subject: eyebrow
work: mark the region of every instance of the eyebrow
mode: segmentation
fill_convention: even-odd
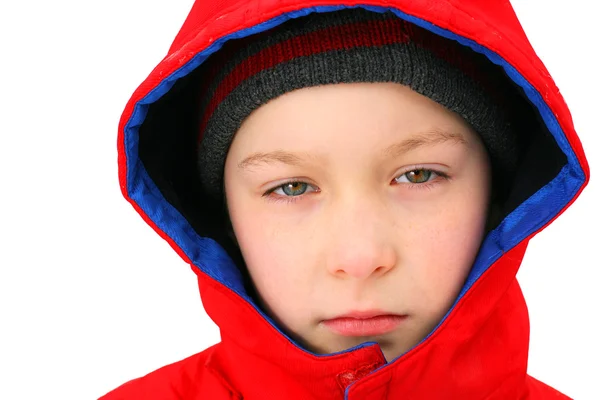
[[[394,157],[398,157],[410,151],[423,146],[430,146],[446,142],[452,142],[463,145],[469,144],[462,134],[455,132],[450,132],[439,130],[430,130],[432,131],[423,132],[398,143],[392,144],[383,151],[383,156]],[[238,163],[238,168],[244,169],[261,164],[281,163],[293,166],[301,166],[305,164],[308,159],[316,160],[316,155],[306,152],[298,154],[282,150],[276,150],[268,153],[260,152],[253,153]]]
[[[424,146],[431,146],[443,143],[450,142],[461,145],[468,145],[468,142],[462,134],[457,132],[452,132],[435,129],[429,131],[423,132],[415,135],[403,141],[391,145],[383,151],[383,155],[389,157],[398,157],[408,152]]]
[[[282,150],[276,150],[268,153],[260,152],[254,153],[243,159],[238,165],[239,169],[244,169],[261,164],[267,164],[277,162],[287,164],[293,166],[300,166],[304,164],[307,159],[315,159],[315,155],[308,153],[300,153],[302,154],[293,153]]]

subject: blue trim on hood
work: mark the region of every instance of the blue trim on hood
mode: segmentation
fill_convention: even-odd
[[[153,222],[171,238],[200,269],[214,279],[224,284],[247,301],[286,338],[297,347],[306,351],[277,327],[273,320],[260,309],[245,292],[240,272],[223,248],[212,239],[199,236],[181,214],[166,201],[148,174],[138,156],[138,139],[139,129],[147,114],[149,105],[155,102],[168,92],[177,80],[187,75],[205,61],[207,57],[220,49],[226,41],[244,37],[270,29],[288,20],[305,16],[313,12],[329,12],[349,8],[361,8],[380,13],[390,10],[399,17],[446,38],[452,39],[485,55],[493,62],[503,67],[510,78],[523,89],[528,98],[538,109],[544,122],[566,156],[568,163],[554,179],[518,207],[493,231],[484,240],[470,274],[455,303],[459,301],[479,277],[500,257],[553,218],[577,193],[585,180],[585,175],[556,118],[537,90],[514,68],[498,55],[473,41],[464,38],[421,19],[406,14],[396,9],[364,5],[360,6],[323,6],[306,8],[281,15],[270,20],[219,39],[165,79],[135,105],[132,115],[124,129],[125,150],[127,161],[127,190],[130,198],[137,203]],[[370,341],[342,352],[349,352],[363,347],[377,345]],[[454,309],[454,305],[440,323],[440,325]]]

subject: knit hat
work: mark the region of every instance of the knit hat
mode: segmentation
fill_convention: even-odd
[[[203,189],[216,200],[223,197],[223,175],[226,156],[233,137],[245,118],[253,111],[269,101],[295,89],[328,84],[359,82],[394,82],[404,85],[455,112],[466,120],[481,137],[490,157],[494,174],[505,178],[515,173],[517,158],[517,139],[509,119],[510,102],[503,87],[505,80],[499,78],[500,70],[485,57],[454,41],[443,38],[387,12],[382,14],[359,9],[352,9],[327,13],[319,13],[286,22],[277,28],[239,40],[228,42],[205,66],[208,78],[202,89],[198,146],[198,166]]]

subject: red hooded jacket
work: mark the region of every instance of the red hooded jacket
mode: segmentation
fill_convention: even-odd
[[[247,400],[278,399],[564,399],[568,397],[527,375],[529,323],[525,301],[515,277],[530,239],[563,212],[578,196],[589,180],[589,167],[565,103],[554,82],[529,43],[508,0],[345,0],[213,0],[196,2],[167,55],[133,94],[120,120],[118,141],[120,186],[125,197],[150,226],[169,243],[196,273],[205,310],[221,330],[222,342],[202,352],[127,383],[101,398],[105,400],[130,399],[243,399]],[[190,81],[202,79],[202,74],[191,74],[227,40],[248,36],[274,27],[287,20],[311,13],[339,10],[356,5],[378,12],[389,10],[404,19],[483,54],[502,67],[538,116],[539,134],[533,136],[521,166],[522,180],[516,183],[502,222],[487,236],[457,301],[434,331],[417,346],[395,360],[386,361],[376,343],[368,343],[334,355],[314,355],[294,342],[255,304],[244,288],[242,277],[226,248],[222,224],[214,216],[210,204],[186,182],[196,167],[191,154],[194,142],[181,139],[172,133],[185,131],[194,112]]]

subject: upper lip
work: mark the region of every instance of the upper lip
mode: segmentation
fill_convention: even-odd
[[[368,319],[383,316],[402,316],[404,315],[378,310],[366,310],[364,311],[351,311],[347,313],[335,316],[336,317],[325,319],[327,320],[331,320],[348,318],[359,319]]]

